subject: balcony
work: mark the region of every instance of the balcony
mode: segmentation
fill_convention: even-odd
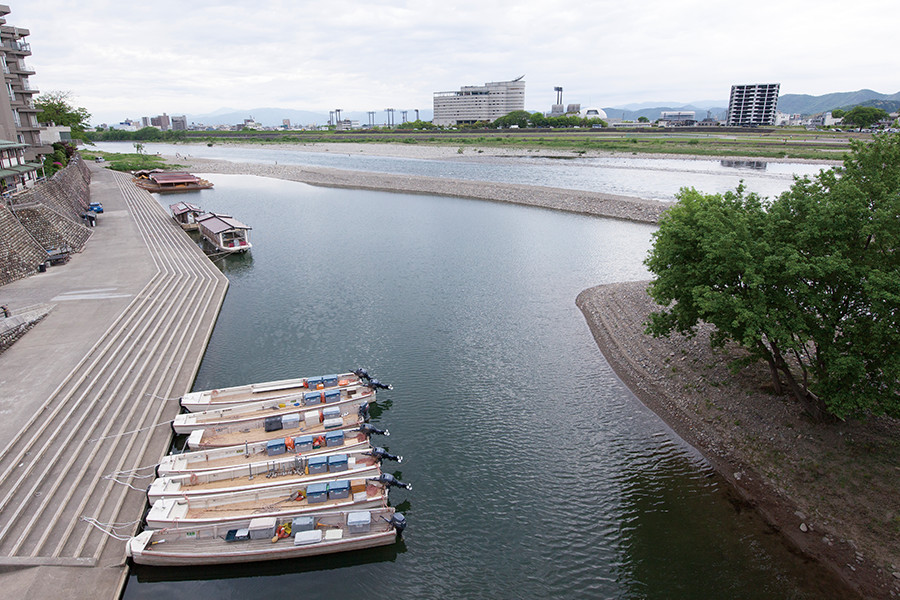
[[[13,54],[22,54],[31,55],[30,44],[25,42],[12,41],[13,40],[2,43],[4,49]]]

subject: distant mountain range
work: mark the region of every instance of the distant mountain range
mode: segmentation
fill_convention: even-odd
[[[857,106],[877,106],[889,112],[896,111],[900,105],[900,92],[890,95],[883,94],[867,89],[851,92],[833,93],[820,96],[789,94],[779,97],[778,104],[778,111],[791,114],[813,115],[837,109],[847,109]]]
[[[780,96],[777,109],[781,112],[790,114],[813,115],[836,109],[848,109],[858,105],[873,106],[892,112],[900,111],[900,92],[888,95],[865,89],[853,92],[832,93],[819,96],[788,94]],[[201,123],[208,125],[235,125],[251,118],[264,126],[281,126],[284,119],[289,119],[292,125],[325,125],[329,119],[329,113],[280,108],[256,108],[249,110],[223,108],[208,114],[187,115],[188,124]],[[686,104],[659,102],[649,102],[602,108],[610,119],[635,121],[644,116],[651,121],[657,120],[663,111],[694,111],[698,121],[708,116],[718,119],[725,119],[728,101],[706,101],[696,101]],[[368,111],[344,111],[341,115],[343,119],[354,120],[366,125],[369,121]],[[385,111],[375,111],[374,119],[375,125],[383,125],[387,118]],[[432,109],[421,109],[418,117],[425,122],[434,118]],[[396,125],[402,122],[401,111],[397,109],[392,119]],[[416,119],[415,111],[411,109],[407,111],[407,120],[412,121]]]

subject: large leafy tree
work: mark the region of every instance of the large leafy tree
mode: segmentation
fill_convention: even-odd
[[[866,106],[857,106],[844,113],[843,118],[843,123],[851,123],[862,128],[867,128],[881,120],[888,118],[888,113],[882,109],[876,107]]]
[[[51,91],[36,98],[34,104],[40,111],[36,117],[40,123],[52,122],[58,125],[71,127],[72,137],[84,139],[85,129],[89,127],[89,120],[91,116],[85,108],[75,107],[70,103],[71,92],[65,91]]]
[[[732,340],[747,348],[750,358],[768,362],[777,391],[783,382],[813,416],[835,415],[841,418],[869,413],[900,416],[900,301],[900,256],[896,253],[900,236],[900,136],[877,136],[871,144],[856,142],[842,169],[822,171],[817,177],[797,180],[790,190],[769,204],[742,189],[723,195],[705,195],[693,190],[682,190],[678,201],[662,219],[646,266],[656,275],[649,292],[664,309],[651,315],[647,332],[665,336],[674,331],[690,334],[701,320],[715,325],[714,344]]]

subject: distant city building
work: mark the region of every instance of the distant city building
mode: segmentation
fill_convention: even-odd
[[[578,115],[587,119],[600,119],[605,120],[608,118],[606,113],[603,109],[595,108],[588,108]]]
[[[815,116],[811,118],[810,124],[820,126],[833,126],[841,123],[843,118],[834,118],[831,111],[829,111],[819,115]]]
[[[28,77],[35,73],[25,62],[25,57],[31,56],[30,44],[22,40],[31,33],[28,29],[6,25],[5,16],[11,12],[8,6],[0,4],[0,65],[3,71],[6,94],[0,93],[0,139],[24,147],[25,160],[35,161],[51,151],[50,147],[42,144],[40,137],[40,127],[37,120],[38,109],[34,105],[33,97],[40,92],[29,84]]]
[[[776,110],[779,92],[780,84],[760,84],[732,85],[728,113],[727,125],[733,127],[743,127],[769,125],[774,125],[776,120]]]
[[[291,123],[290,119],[283,119],[282,124],[282,128],[288,130],[292,129],[291,128]]]
[[[172,116],[171,121],[172,131],[183,131],[187,130],[187,120],[185,115],[180,116]]]
[[[690,126],[696,125],[696,111],[662,111],[660,115],[660,125],[667,127]]]
[[[489,82],[482,86],[464,86],[459,91],[443,92],[435,92],[433,100],[434,113],[433,124],[440,126],[448,126],[474,123],[478,121],[491,122],[514,111],[525,110],[525,82],[521,80],[524,76],[511,81],[499,82]]]
[[[161,115],[156,117],[151,117],[150,122],[151,126],[157,127],[163,131],[167,131],[170,129],[171,123],[170,117],[165,113]]]

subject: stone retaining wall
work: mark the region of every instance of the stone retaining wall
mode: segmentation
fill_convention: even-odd
[[[90,201],[90,171],[79,156],[74,156],[67,167],[48,180],[38,184],[26,192],[13,196],[0,206],[0,286],[34,274],[47,259],[47,250],[64,247],[74,252],[80,252],[93,232],[81,222],[81,215],[86,211]]]

